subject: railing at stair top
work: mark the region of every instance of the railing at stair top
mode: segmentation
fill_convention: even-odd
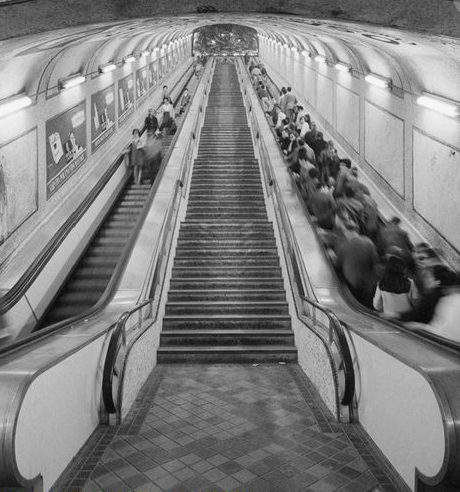
[[[191,166],[198,141],[197,137],[201,127],[203,116],[203,108],[207,100],[208,88],[212,79],[212,70],[214,66],[213,59],[202,76],[207,78],[201,102],[190,133],[182,159],[174,191],[161,227],[156,249],[149,265],[147,275],[139,297],[139,303],[121,315],[114,326],[108,348],[103,373],[103,399],[106,410],[110,414],[116,413],[120,414],[122,406],[123,382],[123,376],[127,352],[144,332],[145,322],[149,320],[148,327],[157,320],[158,312],[158,299],[170,247],[176,224],[179,208],[182,200],[185,196]]]
[[[315,332],[327,345],[333,355],[338,377],[337,382],[341,389],[339,397],[342,405],[352,405],[355,389],[355,378],[353,361],[343,325],[331,309],[327,308],[319,303],[307,273],[293,228],[283,200],[281,191],[273,172],[269,151],[263,138],[258,120],[254,113],[250,96],[248,92],[253,90],[252,85],[248,89],[247,78],[243,77],[240,64],[237,64],[243,86],[243,92],[247,110],[253,134],[254,143],[258,151],[267,191],[267,196],[272,197],[275,212],[283,241],[283,246],[287,254],[292,271],[293,278],[301,301],[300,305],[296,303],[298,314],[305,316],[309,319]],[[343,374],[343,381],[340,381],[340,374]],[[327,337],[324,336],[324,330],[327,330]]]

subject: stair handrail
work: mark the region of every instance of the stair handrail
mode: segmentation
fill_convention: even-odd
[[[195,119],[179,169],[180,178],[176,180],[174,192],[169,204],[167,212],[163,220],[156,249],[149,267],[149,274],[145,277],[149,279],[148,287],[149,291],[147,299],[140,301],[131,309],[121,314],[113,329],[107,353],[103,376],[103,399],[107,413],[117,415],[121,421],[122,402],[127,355],[134,344],[144,332],[141,328],[146,328],[157,321],[158,315],[158,303],[154,310],[154,305],[157,298],[157,290],[161,283],[162,273],[166,267],[167,259],[170,249],[169,245],[175,230],[180,203],[185,196],[185,190],[198,139],[196,137],[197,132],[200,128],[203,117],[203,106],[207,98],[207,88],[211,81],[211,75],[214,64],[213,60],[201,76],[208,75],[202,101]],[[137,321],[133,324],[128,326],[128,321],[138,312]],[[120,372],[118,365],[120,361],[122,366]],[[151,320],[146,327],[145,324],[146,320]],[[145,282],[141,292],[145,292]],[[147,307],[146,312],[142,311]]]
[[[300,306],[300,314],[298,303],[295,304],[299,314],[305,316],[310,319],[313,325],[315,333],[325,341],[332,352],[335,346],[340,358],[337,369],[342,368],[344,375],[344,382],[341,399],[342,405],[348,406],[352,404],[355,391],[355,377],[353,360],[347,338],[345,334],[346,328],[331,309],[326,307],[319,303],[304,264],[291,222],[284,203],[279,185],[274,175],[269,152],[262,136],[258,120],[252,109],[252,102],[248,93],[248,85],[253,90],[252,84],[245,84],[245,79],[242,72],[240,62],[237,66],[241,75],[241,81],[244,85],[244,96],[250,124],[253,132],[255,144],[257,146],[262,170],[267,187],[267,196],[271,196],[278,224],[284,238],[283,245],[285,249],[291,266],[295,284],[302,302]],[[320,321],[317,315],[318,310],[326,317],[326,322]],[[327,340],[324,339],[321,328],[326,328],[328,332]],[[306,308],[306,304],[312,308],[310,313]],[[300,316],[298,320],[303,321]]]

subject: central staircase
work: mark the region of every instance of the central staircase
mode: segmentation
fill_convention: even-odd
[[[235,66],[231,64],[217,64],[214,75],[197,155],[193,169],[190,192],[185,221],[181,223],[158,353],[158,362],[252,362],[295,361],[297,356],[273,227],[267,216],[258,162],[255,158],[253,146]]]

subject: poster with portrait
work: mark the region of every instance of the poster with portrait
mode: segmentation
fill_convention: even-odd
[[[158,66],[156,62],[153,62],[149,64],[148,69],[148,75],[149,89],[150,89],[156,86],[158,81]]]
[[[46,146],[47,168],[46,176],[47,188],[47,198],[49,198],[80,168],[87,158],[86,129],[86,114],[85,101],[82,101],[80,104],[54,117],[46,122]]]
[[[12,233],[38,209],[38,176],[37,141],[37,130],[33,130],[0,147],[0,244],[4,242]]]
[[[127,119],[134,111],[134,89],[133,74],[131,74],[126,77],[118,81],[118,93],[119,115],[118,119],[120,125],[124,123]]]
[[[145,100],[147,96],[148,86],[148,73],[147,66],[141,68],[136,71],[136,96],[137,106]]]
[[[114,85],[112,85],[92,95],[91,100],[91,135],[92,153],[103,144],[115,131],[115,105],[114,94],[115,92]]]

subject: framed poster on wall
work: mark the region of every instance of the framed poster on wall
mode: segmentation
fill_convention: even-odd
[[[38,209],[38,177],[37,138],[37,130],[33,129],[25,134],[5,144],[0,146],[0,245],[23,223]]]
[[[119,114],[118,121],[121,126],[126,120],[134,111],[134,89],[133,74],[131,74],[126,77],[118,81],[118,92]]]
[[[158,66],[156,62],[153,62],[149,64],[148,69],[148,75],[149,89],[150,89],[156,86],[158,79]]]
[[[138,106],[141,103],[146,99],[148,88],[148,73],[147,66],[141,68],[136,71],[136,101]]]
[[[48,199],[80,168],[87,158],[86,127],[86,114],[85,101],[82,101],[80,104],[54,117],[46,122],[46,147],[47,167],[46,178]]]
[[[115,132],[115,114],[114,85],[112,85],[92,95],[91,100],[91,135],[92,153],[96,150]]]

